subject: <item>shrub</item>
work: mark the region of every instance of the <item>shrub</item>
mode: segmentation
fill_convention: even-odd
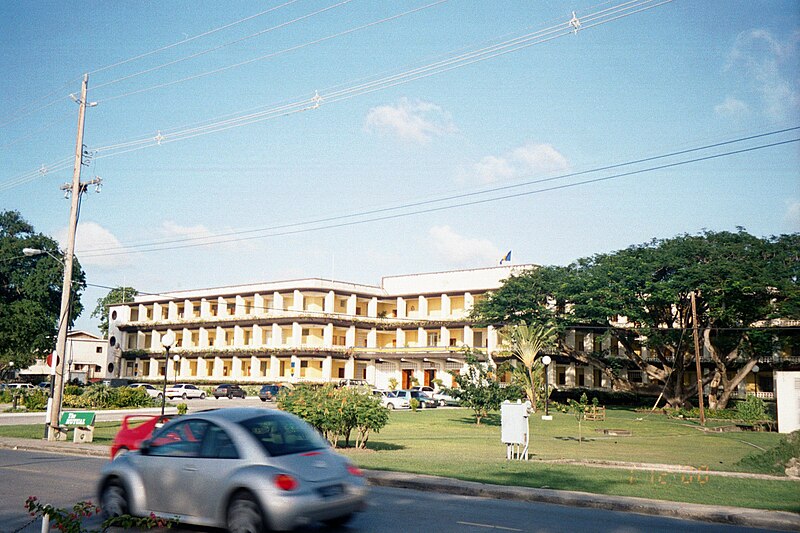
[[[747,468],[748,470],[753,469],[766,473],[782,475],[787,464],[792,458],[800,458],[800,429],[782,438],[780,442],[772,448],[763,452],[750,454],[738,462],[736,466],[741,466]]]
[[[741,420],[751,422],[769,420],[770,417],[767,413],[765,403],[759,398],[753,395],[748,395],[745,400],[737,403],[736,408],[737,418]]]
[[[176,406],[177,407],[177,411],[179,415],[184,415],[187,413],[188,409],[188,405],[185,403],[181,403]]]
[[[282,392],[277,399],[278,407],[300,417],[320,431],[335,448],[341,438],[345,441],[345,446],[349,446],[352,432],[356,431],[355,447],[364,448],[371,431],[379,431],[388,421],[388,414],[378,398],[357,389],[347,388],[334,388],[331,384],[323,387],[300,386],[291,391]]]

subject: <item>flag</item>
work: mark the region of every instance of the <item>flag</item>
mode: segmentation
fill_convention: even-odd
[[[511,262],[511,250],[509,250],[506,255],[502,258],[500,260],[499,264],[502,265],[506,262]]]

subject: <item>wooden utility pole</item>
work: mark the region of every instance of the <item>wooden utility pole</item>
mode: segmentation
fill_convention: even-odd
[[[705,421],[702,377],[700,359],[701,355],[699,338],[698,333],[698,323],[696,307],[695,291],[691,291],[691,298],[693,331],[695,350],[695,356],[697,379],[697,386],[699,405],[700,417],[701,425],[705,426]]]
[[[79,111],[73,175],[71,187],[67,190],[71,191],[70,223],[69,222],[67,248],[64,255],[64,269],[61,304],[56,352],[58,357],[57,369],[54,376],[52,403],[49,410],[48,441],[56,440],[58,431],[63,393],[66,362],[66,352],[67,336],[70,319],[72,277],[75,240],[78,218],[78,211],[82,186],[80,180],[84,149],[83,143],[84,125],[88,83],[88,73],[83,78],[80,101],[78,99]]]

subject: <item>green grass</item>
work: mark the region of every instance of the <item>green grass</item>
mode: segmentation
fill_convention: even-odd
[[[750,432],[714,433],[699,431],[699,424],[625,410],[608,410],[606,422],[582,422],[583,442],[578,442],[578,421],[571,415],[554,412],[552,421],[543,422],[538,414],[530,418],[531,440],[529,462],[505,460],[506,446],[500,442],[500,415],[492,415],[482,426],[476,426],[468,410],[438,410],[417,412],[397,411],[392,413],[389,425],[370,439],[367,451],[343,450],[362,468],[422,473],[488,483],[569,490],[676,501],[800,512],[800,482],[779,480],[756,480],[715,476],[662,473],[655,468],[644,470],[590,468],[546,462],[561,459],[611,461],[680,465],[715,471],[744,471],[756,473],[775,473],[759,462],[743,465],[738,462],[752,453],[775,446],[783,439],[779,434]],[[611,437],[603,435],[598,429],[623,429],[631,431],[631,436]]]
[[[623,409],[608,409],[605,422],[582,422],[583,442],[578,442],[578,425],[574,416],[555,412],[552,421],[542,421],[539,413],[531,416],[530,461],[506,461],[506,445],[500,442],[500,414],[491,415],[481,426],[476,426],[469,410],[461,409],[438,409],[415,412],[396,411],[390,412],[390,422],[380,433],[371,435],[367,450],[341,450],[363,468],[429,474],[485,483],[580,491],[600,494],[628,496],[683,502],[800,512],[800,481],[729,478],[711,475],[663,473],[654,468],[642,470],[599,468],[553,463],[559,459],[574,460],[615,461],[689,466],[711,471],[729,471],[773,474],[782,471],[774,465],[783,456],[775,453],[786,448],[785,437],[776,433],[702,431],[697,422],[671,419],[659,414],[640,413]],[[42,438],[42,425],[27,426],[0,426],[0,436]],[[120,426],[120,422],[100,422],[95,426],[94,443],[109,445]],[[604,435],[602,429],[628,430],[632,435],[615,437]],[[724,426],[730,423],[709,421],[707,427]]]

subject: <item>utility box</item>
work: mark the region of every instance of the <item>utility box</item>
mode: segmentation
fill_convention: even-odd
[[[78,443],[89,443],[93,441],[93,434],[94,426],[87,426],[85,427],[76,427],[74,431],[73,442]]]
[[[528,460],[529,435],[529,416],[531,404],[528,402],[523,403],[518,400],[515,404],[507,400],[501,406],[501,439],[503,443],[507,445],[507,459],[511,459]]]

